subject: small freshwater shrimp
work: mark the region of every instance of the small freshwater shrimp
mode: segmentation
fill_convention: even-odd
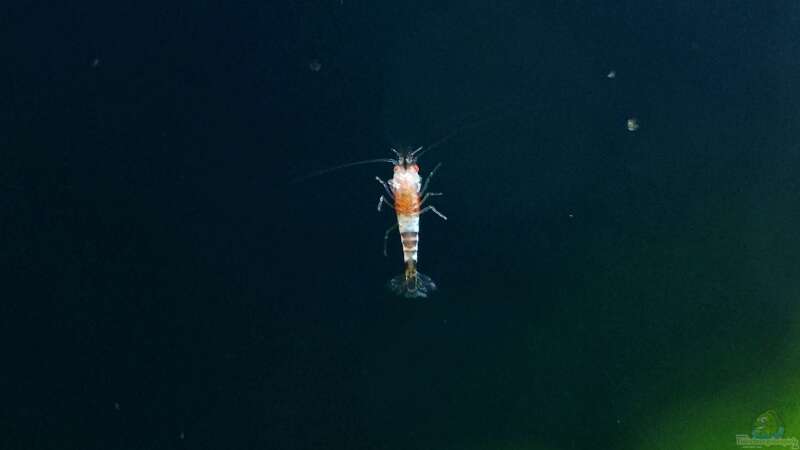
[[[377,163],[389,163],[393,165],[393,176],[386,181],[376,176],[377,181],[383,186],[386,194],[380,196],[377,208],[379,212],[383,206],[390,206],[396,213],[396,223],[386,230],[384,237],[384,255],[386,255],[387,242],[391,233],[394,229],[398,230],[403,251],[404,272],[388,281],[388,288],[395,293],[407,298],[426,298],[437,286],[430,277],[418,271],[419,234],[420,216],[429,211],[434,213],[442,219],[447,221],[447,217],[427,202],[431,197],[440,196],[441,192],[428,192],[428,184],[442,164],[437,164],[427,175],[423,183],[417,162],[424,153],[441,146],[461,133],[496,120],[512,117],[526,111],[515,101],[510,109],[506,108],[498,113],[463,124],[429,145],[421,146],[412,151],[398,151],[392,147],[397,159],[381,158],[352,162],[320,170],[294,180],[298,182],[345,168],[359,165]]]
[[[386,195],[380,195],[377,207],[379,212],[385,204],[395,211],[397,222],[385,231],[384,238],[384,256],[389,236],[394,229],[398,229],[403,250],[404,272],[388,281],[388,288],[393,292],[407,298],[425,298],[436,289],[436,285],[431,278],[418,271],[419,223],[420,216],[430,210],[444,220],[448,218],[433,206],[426,204],[429,198],[443,194],[439,192],[428,192],[427,188],[432,177],[442,164],[437,164],[427,176],[423,184],[419,172],[418,157],[424,152],[422,146],[413,151],[402,152],[392,149],[397,159],[383,158],[353,162],[315,172],[294,181],[297,182],[351,166],[382,162],[392,163],[394,174],[387,182],[376,176],[376,180],[384,187]],[[428,146],[425,151],[429,150],[435,146]]]
[[[424,147],[420,147],[412,152],[402,153],[392,149],[398,157],[394,164],[394,175],[388,182],[376,177],[394,203],[390,202],[385,195],[381,195],[378,202],[378,212],[384,204],[394,209],[398,222],[387,230],[384,237],[384,256],[386,252],[386,243],[391,232],[397,227],[400,235],[405,265],[404,272],[389,281],[388,287],[397,294],[409,298],[424,298],[437,287],[431,278],[417,271],[419,236],[419,220],[421,215],[428,211],[433,212],[444,220],[448,219],[433,206],[424,204],[431,197],[441,195],[441,193],[426,192],[431,178],[441,165],[435,166],[422,185],[417,162],[417,155]]]

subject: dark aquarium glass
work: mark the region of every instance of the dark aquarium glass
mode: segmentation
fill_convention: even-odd
[[[450,1],[276,0],[256,2],[80,1],[76,2],[9,1],[0,10],[0,247],[2,355],[0,449],[362,449],[399,450],[795,448],[800,437],[800,232],[800,3],[793,1]]]

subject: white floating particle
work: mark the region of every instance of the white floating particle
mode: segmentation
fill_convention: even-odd
[[[607,75],[607,78],[612,79],[614,79],[616,76],[616,72],[615,70],[611,70]]]
[[[628,118],[627,121],[627,127],[628,131],[633,132],[638,130],[639,128],[639,122],[637,118]]]

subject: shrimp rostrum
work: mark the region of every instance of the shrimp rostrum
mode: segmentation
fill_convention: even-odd
[[[427,176],[423,185],[417,162],[422,146],[413,151],[402,154],[393,148],[398,160],[390,160],[394,165],[394,174],[390,180],[384,181],[376,177],[386,191],[386,195],[381,195],[378,202],[378,212],[385,205],[391,207],[396,213],[397,223],[387,230],[384,237],[384,254],[386,254],[386,243],[391,232],[397,227],[399,233],[403,250],[405,269],[403,273],[391,279],[388,284],[390,290],[407,298],[424,298],[437,287],[431,278],[417,271],[419,236],[419,217],[426,212],[431,211],[443,219],[448,219],[432,205],[426,205],[428,198],[443,194],[426,191],[430,180],[440,165],[436,166]]]

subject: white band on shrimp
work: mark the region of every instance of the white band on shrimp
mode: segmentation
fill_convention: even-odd
[[[397,216],[399,232],[402,233],[410,232],[419,233],[419,215],[404,215],[398,214]]]

